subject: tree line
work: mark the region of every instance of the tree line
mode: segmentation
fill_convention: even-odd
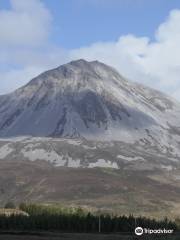
[[[19,205],[19,209],[29,214],[28,216],[18,215],[12,215],[8,217],[4,215],[0,215],[0,230],[5,230],[36,231],[47,231],[70,232],[95,233],[99,232],[108,233],[120,233],[127,232],[131,233],[134,232],[135,227],[138,226],[154,229],[164,228],[177,230],[177,226],[175,222],[171,221],[166,218],[162,220],[151,219],[144,217],[139,217],[135,218],[133,215],[127,216],[121,216],[113,215],[109,214],[97,213],[86,211],[80,208],[63,208],[59,206],[28,204],[23,203]]]

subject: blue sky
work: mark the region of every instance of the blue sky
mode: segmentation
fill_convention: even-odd
[[[180,15],[180,0],[27,0],[0,0],[0,94],[11,91],[25,83],[44,70],[58,66],[73,59],[82,58],[89,60],[97,59],[113,66],[119,70],[124,76],[134,81],[138,81],[142,83],[161,90],[179,99],[180,91],[180,52],[178,43],[180,39],[180,29],[179,25]]]
[[[115,41],[119,36],[131,33],[137,36],[148,36],[152,39],[154,39],[154,32],[158,25],[164,21],[172,9],[176,8],[180,8],[180,0],[44,0],[42,1],[49,9],[53,16],[53,23],[51,39],[53,43],[69,49],[76,48],[88,45],[94,42],[103,41]],[[1,0],[0,9],[10,8],[10,4],[8,0]]]
[[[180,8],[180,0],[101,0],[63,0],[59,1],[55,0],[45,0],[48,7],[52,9],[55,24],[53,30],[54,30],[53,39],[56,43],[60,44],[66,48],[76,48],[99,41],[114,41],[121,35],[125,35],[131,33],[140,36],[148,36],[153,39],[155,30],[160,23],[163,22],[168,15],[170,10],[176,8]]]

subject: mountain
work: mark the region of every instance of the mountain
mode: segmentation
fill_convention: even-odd
[[[116,141],[133,145],[136,149],[140,148],[150,150],[156,153],[163,154],[169,157],[179,159],[180,155],[179,145],[180,137],[180,104],[166,95],[160,92],[136,83],[131,82],[122,77],[115,69],[97,61],[89,62],[82,60],[77,60],[61,66],[55,69],[43,73],[29,82],[28,84],[9,94],[0,96],[0,137],[5,138],[23,136],[75,139],[79,138],[81,140],[109,142]]]

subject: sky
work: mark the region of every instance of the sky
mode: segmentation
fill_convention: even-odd
[[[87,60],[99,60],[114,67],[123,75],[130,80],[139,82],[146,85],[165,92],[180,101],[180,0],[59,0],[0,0],[0,94],[6,94],[23,85],[42,72],[73,60],[83,58]]]

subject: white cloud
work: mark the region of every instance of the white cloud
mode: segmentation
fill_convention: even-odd
[[[33,77],[50,67],[54,66],[55,63],[54,58],[58,56],[55,54],[51,55],[49,51],[51,49],[49,46],[48,39],[51,29],[52,16],[48,9],[45,6],[42,1],[38,0],[10,0],[11,7],[10,10],[0,10],[0,94],[7,93],[21,86],[26,83]],[[45,51],[47,47],[49,50]],[[49,54],[49,57],[46,56]]]
[[[125,76],[135,81],[141,82],[155,88],[157,88],[170,94],[175,96],[176,98],[180,99],[180,95],[176,93],[180,91],[180,50],[179,46],[180,38],[180,10],[172,10],[166,21],[159,26],[155,34],[155,41],[151,42],[148,37],[138,37],[131,35],[122,36],[115,42],[105,43],[101,42],[90,45],[92,46],[85,47],[71,51],[70,56],[72,59],[77,58],[84,58],[90,60],[97,59],[115,67]]]
[[[67,52],[62,49],[58,48],[50,47],[50,46],[44,50],[45,51],[36,49],[35,50],[31,49],[32,50],[26,49],[21,49],[17,48],[12,51],[4,51],[2,55],[0,55],[0,90],[0,94],[8,93],[27,83],[29,81],[34,77],[47,70],[63,64],[65,61],[68,62],[68,59],[65,57],[68,55]],[[4,70],[1,66],[7,66]],[[8,66],[10,62],[11,66]]]
[[[24,67],[26,68],[18,69],[14,69],[4,72],[0,72],[0,76],[1,82],[0,86],[1,86],[0,92],[1,94],[5,93],[10,92],[27,83],[27,81],[30,81],[33,77],[38,75],[40,72],[44,71],[44,69],[33,67]]]
[[[29,1],[23,0],[11,0],[11,10],[0,10],[0,46],[18,46],[16,45],[23,46],[33,46],[40,45],[48,37],[51,20],[51,16],[49,12],[40,0],[33,0]]]

